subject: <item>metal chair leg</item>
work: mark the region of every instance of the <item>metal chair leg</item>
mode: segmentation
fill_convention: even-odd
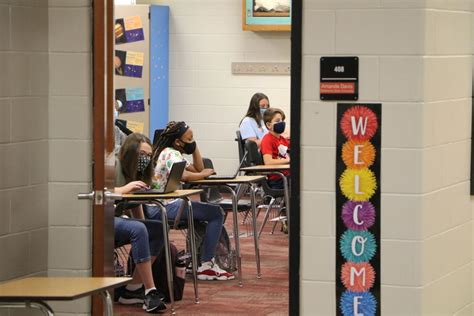
[[[188,220],[189,234],[190,238],[191,256],[193,266],[192,268],[193,276],[193,280],[195,295],[195,304],[199,304],[198,284],[197,279],[197,248],[195,242],[195,235],[193,217],[192,203],[191,202],[188,198],[185,198],[183,202],[188,204]]]
[[[237,196],[234,190],[230,186],[226,185],[220,186],[231,194],[232,202],[233,225],[233,233],[234,237],[235,247],[237,258],[238,283],[241,288],[243,286],[242,269],[242,259],[240,249],[239,223],[238,218],[238,210],[237,205],[238,201]]]
[[[256,208],[255,185],[251,185],[250,187],[252,210],[253,237],[254,239],[255,252],[257,268],[257,278],[261,278],[260,256],[259,243],[259,239],[257,235],[257,223]]]
[[[26,309],[31,308],[40,310],[44,315],[49,316],[54,316],[54,313],[50,306],[46,303],[41,301],[34,302],[28,301],[24,302],[8,302],[0,303],[0,307],[2,308],[21,309]]]
[[[268,220],[270,212],[276,199],[272,197],[272,198],[269,204],[265,213],[264,219],[260,228],[258,236],[260,239],[260,236],[262,232],[264,227]]]
[[[244,217],[241,223],[242,225],[245,224],[249,213],[250,213],[250,210],[247,210],[244,215]]]
[[[272,230],[270,234],[274,234],[274,231],[278,222],[282,222],[280,220],[279,221],[275,221],[273,225]],[[280,204],[279,214],[278,212],[278,217],[281,217],[281,215],[283,211],[284,209],[285,211],[285,207],[282,207]]]
[[[277,225],[279,221],[275,221],[274,223],[270,234],[274,234],[274,229],[275,231],[276,225]]]
[[[170,294],[170,300],[171,314],[173,315],[175,314],[174,303],[174,297],[173,293],[174,293],[172,268],[171,253],[169,241],[168,230],[168,217],[165,206],[161,203],[157,201],[153,201],[153,204],[157,205],[161,210],[161,216],[163,232],[166,266],[166,270],[168,282],[168,290]]]

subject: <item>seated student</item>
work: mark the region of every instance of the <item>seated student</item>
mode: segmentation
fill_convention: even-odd
[[[120,151],[120,149],[125,140],[127,136],[128,135],[124,133],[123,128],[127,128],[126,127],[119,123],[118,117],[119,113],[117,109],[114,106],[114,130],[115,150],[114,148],[115,156],[117,157]]]
[[[193,164],[188,162],[182,176],[182,181],[190,181],[203,179],[214,173],[214,169],[205,169],[200,152],[193,137],[193,132],[185,122],[175,122],[173,121],[168,123],[165,129],[161,134],[154,149],[153,158],[155,165],[155,173],[154,186],[159,189],[165,186],[174,162],[184,161],[183,154],[193,155]],[[222,230],[224,218],[224,212],[220,206],[194,201],[192,203],[194,220],[207,222],[206,229],[204,236],[201,254],[201,265],[197,268],[198,279],[203,280],[230,280],[234,279],[234,275],[222,269],[216,264],[215,259],[216,247],[218,243]],[[165,205],[170,219],[175,219],[183,200],[176,200]],[[160,218],[160,209],[147,206],[146,211],[148,218]],[[185,205],[182,221],[187,221],[187,205]]]
[[[261,152],[263,156],[263,160],[265,165],[287,164],[290,163],[290,157],[288,152],[290,143],[286,138],[281,135],[285,130],[286,125],[285,122],[285,115],[282,110],[275,108],[270,108],[265,111],[264,118],[264,122],[269,132],[263,137],[261,145]],[[277,189],[283,189],[284,187],[282,178],[278,175],[269,175],[267,181],[270,187]],[[289,176],[289,171],[282,172],[285,176]]]
[[[131,253],[136,266],[132,282],[125,287],[119,298],[119,302],[123,304],[143,304],[143,309],[150,313],[166,309],[162,296],[157,290],[154,283],[152,273],[152,265],[163,246],[163,235],[162,224],[158,221],[144,220],[143,211],[141,205],[133,205],[131,209],[134,219],[115,217],[114,223],[115,229],[115,243],[121,245],[131,243]],[[151,160],[152,149],[149,139],[140,134],[134,133],[128,136],[120,149],[119,156],[116,162],[116,186],[113,192],[124,194],[148,187],[151,182],[153,171]]]
[[[243,141],[247,140],[251,140],[257,143],[257,145],[260,149],[261,140],[268,131],[263,122],[263,115],[267,108],[269,108],[269,99],[265,94],[261,93],[255,93],[252,97],[246,114],[239,124],[239,130]]]

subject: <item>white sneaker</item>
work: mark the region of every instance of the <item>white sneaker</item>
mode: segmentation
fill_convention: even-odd
[[[216,264],[214,259],[210,260],[212,261],[203,262],[197,271],[197,278],[200,280],[231,280],[235,278],[233,274],[226,271],[222,269]]]

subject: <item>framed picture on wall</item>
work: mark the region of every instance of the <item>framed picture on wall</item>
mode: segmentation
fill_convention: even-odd
[[[243,30],[258,31],[291,31],[291,0],[242,0],[242,26]]]

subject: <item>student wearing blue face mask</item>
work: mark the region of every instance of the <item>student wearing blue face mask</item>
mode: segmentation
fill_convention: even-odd
[[[290,145],[290,141],[282,135],[286,129],[285,115],[282,110],[275,108],[268,108],[264,115],[264,122],[269,131],[263,138],[261,144],[261,152],[263,156],[264,165],[269,165],[286,164],[290,163],[289,149]],[[283,189],[283,179],[277,175],[269,175],[267,181],[270,187],[277,189]],[[285,176],[289,176],[289,171],[284,171],[282,172]]]
[[[268,131],[263,121],[263,116],[266,110],[270,106],[268,97],[262,93],[255,93],[252,97],[250,101],[249,107],[245,117],[240,122],[239,128],[241,135],[243,141],[247,140],[251,140],[257,143],[257,145],[260,149],[261,140]]]

